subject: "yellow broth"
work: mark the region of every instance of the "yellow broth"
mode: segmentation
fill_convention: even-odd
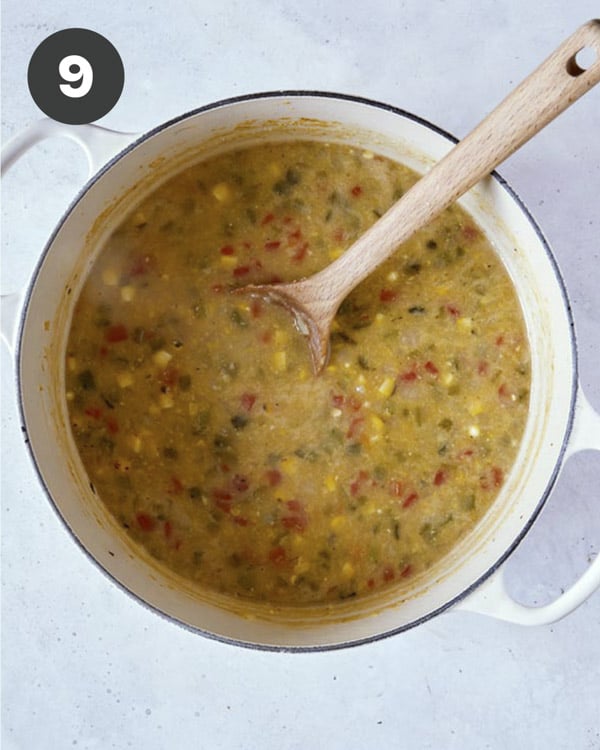
[[[312,375],[307,343],[294,329],[289,314],[274,305],[229,293],[232,288],[249,283],[289,280],[314,273],[340,254],[418,178],[404,166],[365,151],[335,144],[296,142],[255,146],[212,158],[188,168],[157,189],[113,233],[88,276],[73,317],[66,362],[66,395],[75,442],[94,488],[123,529],[162,564],[200,586],[236,597],[284,605],[318,604],[366,594],[419,577],[475,525],[497,496],[516,454],[528,411],[529,350],[518,300],[507,273],[479,227],[456,205],[407,243],[343,302],[334,324],[329,365],[321,376]]]

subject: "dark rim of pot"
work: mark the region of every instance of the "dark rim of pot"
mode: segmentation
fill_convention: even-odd
[[[496,562],[471,585],[442,605],[410,622],[380,633],[342,642],[300,646],[258,643],[221,635],[189,624],[165,612],[130,589],[103,566],[87,549],[61,513],[45,481],[35,456],[25,420],[24,395],[21,388],[21,354],[23,330],[31,297],[45,259],[59,231],[85,193],[118,161],[125,157],[140,144],[182,121],[214,109],[255,100],[281,98],[310,98],[340,100],[383,110],[423,126],[454,143],[458,142],[457,138],[443,129],[421,117],[394,106],[363,97],[341,93],[307,90],[281,90],[242,95],[224,99],[205,105],[174,118],[146,132],[113,157],[90,178],[77,194],[57,224],[42,252],[33,271],[25,296],[19,322],[16,352],[16,373],[18,400],[23,435],[38,478],[53,508],[77,544],[94,564],[113,583],[148,609],[190,631],[229,645],[264,651],[298,653],[332,651],[371,643],[393,636],[422,624],[450,609],[466,598],[501,567],[525,537],[544,506],[553,488],[562,465],[573,424],[578,378],[577,342],[572,312],[563,277],[546,238],[524,202],[503,177],[496,170],[491,175],[518,206],[534,231],[544,249],[554,272],[562,297],[570,328],[573,370],[568,421],[562,440],[558,458],[538,503],[516,537]]]

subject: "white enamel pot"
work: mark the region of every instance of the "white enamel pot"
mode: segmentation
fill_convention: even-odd
[[[401,632],[449,609],[461,608],[528,625],[553,622],[575,609],[600,585],[600,556],[595,559],[574,586],[549,605],[531,609],[512,601],[503,584],[502,565],[526,533],[544,504],[568,455],[583,449],[600,449],[600,416],[592,410],[578,386],[575,336],[565,289],[549,247],[530,214],[504,180],[496,174],[480,182],[461,202],[488,234],[514,282],[524,313],[532,354],[531,407],[520,452],[496,502],[475,530],[415,588],[322,611],[274,612],[263,606],[233,607],[216,595],[202,595],[158,568],[124,537],[91,489],[71,438],[64,392],[64,356],[71,314],[86,274],[109,233],[144,194],[191,159],[266,139],[305,138],[346,142],[395,158],[422,173],[452,147],[455,139],[421,119],[391,107],[353,97],[309,92],[276,92],[217,102],[167,123],[140,137],[105,130],[96,126],[64,126],[46,119],[6,145],[2,160],[6,168],[36,141],[59,134],[78,141],[88,154],[92,176],[51,236],[24,296],[5,299],[3,323],[6,330],[13,306],[14,329],[4,333],[15,350],[19,405],[31,455],[49,498],[78,543],[111,578],[143,603],[189,628],[219,639],[262,648],[309,650],[346,646]]]

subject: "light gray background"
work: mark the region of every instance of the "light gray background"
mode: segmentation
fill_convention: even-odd
[[[2,747],[6,750],[159,748],[367,750],[371,748],[581,750],[600,749],[600,593],[555,626],[527,629],[464,613],[450,613],[403,635],[347,651],[304,655],[274,654],[237,649],[190,633],[142,608],[97,571],[71,540],[38,485],[20,434],[11,357],[2,349]],[[373,97],[419,114],[461,137],[576,26],[600,13],[597,0],[548,2],[441,0],[219,0],[173,0],[150,3],[2,0],[2,137],[6,139],[40,116],[26,88],[27,63],[36,46],[53,31],[79,25],[107,35],[122,55],[127,79],[119,104],[99,123],[117,129],[140,132],[183,112],[226,96],[282,88],[324,89]],[[573,107],[500,169],[531,208],[553,247],[565,277],[577,326],[582,384],[594,405],[600,410],[600,262],[600,87]],[[545,603],[573,581],[600,549],[599,456],[590,453],[578,455],[566,467],[543,515],[507,565],[511,589],[523,602]],[[2,292],[23,287],[52,228],[86,176],[85,159],[74,144],[53,139],[37,147],[6,176],[3,185]]]

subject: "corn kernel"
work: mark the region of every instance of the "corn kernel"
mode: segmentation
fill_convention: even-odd
[[[278,346],[285,345],[288,341],[288,336],[286,332],[282,329],[275,329],[274,338],[274,343]]]
[[[238,262],[238,257],[231,255],[220,255],[220,263],[224,268],[231,269],[237,266]]]
[[[483,403],[479,400],[475,400],[470,403],[468,407],[468,411],[471,416],[477,416],[484,411],[484,407]]]
[[[102,273],[102,279],[105,285],[110,286],[117,286],[119,282],[120,277],[118,272],[113,268],[106,268]]]
[[[67,393],[66,391],[66,400],[69,401],[73,401],[75,397],[73,392],[72,391],[68,391]]]
[[[476,425],[471,425],[468,430],[469,435],[474,438],[478,437],[480,434],[480,430],[478,426]]]
[[[385,315],[382,313],[377,313],[374,318],[375,322],[379,325],[384,322],[385,318]]]
[[[160,394],[159,399],[159,404],[161,409],[171,409],[174,405],[174,400],[172,394],[168,393]]]
[[[353,577],[355,573],[355,569],[353,565],[348,561],[343,564],[341,572],[343,577],[348,580]]]
[[[70,355],[67,359],[67,366],[70,372],[75,372],[77,368],[77,361],[75,357],[71,356]]]
[[[329,257],[332,261],[340,257],[344,251],[342,247],[336,246],[337,247],[332,247],[329,251]]]
[[[225,182],[220,182],[213,187],[212,192],[213,196],[220,202],[224,202],[228,201],[231,197],[231,189],[229,185]]]
[[[374,152],[373,152],[369,150],[364,150],[366,151],[363,151],[362,155],[365,160],[372,160],[374,157]]]
[[[136,292],[136,288],[131,285],[126,285],[121,288],[121,297],[124,302],[130,302],[134,299]]]
[[[188,404],[188,411],[189,415],[193,417],[197,415],[199,411],[199,407],[198,403],[194,401],[190,401]]]
[[[129,444],[132,450],[136,453],[140,453],[142,446],[142,442],[140,437],[136,435],[131,435],[129,438]]]
[[[330,528],[335,531],[342,529],[346,522],[346,518],[342,515],[338,515],[333,518],[330,522]]]
[[[450,372],[447,372],[442,375],[441,380],[444,385],[449,386],[453,383],[454,379],[454,375]]]
[[[282,472],[287,475],[290,476],[297,474],[298,468],[298,459],[292,456],[288,456],[283,458],[280,463]]]
[[[337,483],[336,478],[332,475],[328,475],[325,479],[325,483],[324,481],[325,486],[328,491],[332,492],[336,489],[337,485]]]
[[[382,419],[378,416],[373,413],[370,417],[370,421],[371,427],[374,432],[379,434],[383,433],[385,428],[385,424]]]
[[[129,372],[123,372],[117,374],[116,379],[118,384],[120,388],[125,388],[129,387],[133,384],[134,380],[133,375]]]
[[[287,367],[287,356],[285,350],[280,350],[282,351],[275,352],[273,356],[273,365],[276,372],[284,372]]]
[[[392,271],[388,273],[387,277],[386,277],[389,282],[394,282],[398,280],[399,276],[398,272],[396,271]]]
[[[282,174],[282,170],[281,165],[277,162],[271,162],[268,167],[269,173],[272,178],[279,178]]]
[[[395,388],[395,379],[389,376],[384,378],[379,387],[378,391],[382,396],[386,398],[392,395]]]
[[[155,352],[153,356],[153,362],[157,365],[161,367],[166,367],[172,358],[171,354],[165,350],[160,350]]]

